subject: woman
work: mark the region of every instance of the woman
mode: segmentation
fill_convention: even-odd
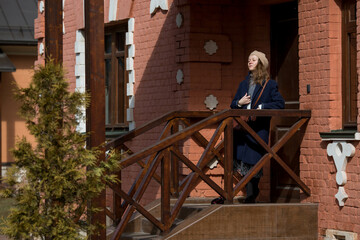
[[[249,73],[243,82],[241,82],[234,98],[230,106],[233,109],[283,109],[285,104],[283,98],[279,92],[276,81],[269,79],[269,75],[267,71],[268,65],[268,61],[264,53],[257,51],[253,51],[248,58],[248,65]],[[250,134],[242,130],[234,130],[234,171],[238,171],[244,177],[248,172],[261,158],[266,152]],[[270,121],[270,117],[259,117],[257,118],[250,118],[246,121],[252,129],[268,144]],[[263,171],[259,171],[250,181],[246,186],[246,194],[245,203],[254,203],[259,193],[258,184]],[[212,203],[223,203],[224,199],[222,197],[212,200]]]

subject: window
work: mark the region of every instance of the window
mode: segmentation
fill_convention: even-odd
[[[120,130],[127,128],[126,115],[126,110],[128,106],[128,100],[126,94],[126,85],[127,81],[126,72],[126,55],[125,34],[127,30],[127,25],[125,26],[118,26],[105,29],[105,54],[104,58],[105,62],[105,121],[107,130],[113,130],[117,129]]]
[[[343,1],[342,16],[342,51],[343,55],[342,60],[342,79],[343,113],[343,128],[356,128],[357,116],[358,111],[357,108],[357,101],[358,85],[356,65],[357,60],[356,53],[356,0],[347,0]]]

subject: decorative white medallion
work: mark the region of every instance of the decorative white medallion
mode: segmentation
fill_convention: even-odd
[[[207,96],[204,102],[207,108],[210,108],[208,109],[213,110],[218,104],[217,98],[211,94],[212,95]]]
[[[336,176],[336,181],[339,186],[339,188],[338,192],[335,196],[338,200],[339,206],[344,206],[344,203],[348,197],[343,186],[346,184],[347,180],[346,169],[347,161],[348,157],[350,157],[354,156],[355,152],[355,148],[352,144],[342,141],[335,141],[332,143],[328,144],[327,149],[327,155],[333,157],[337,171]]]
[[[179,29],[182,25],[183,21],[183,17],[181,13],[178,13],[176,17],[176,24]]]
[[[176,76],[177,83],[180,85],[181,84],[182,84],[184,79],[182,78],[184,77],[183,72],[181,69],[178,69]]]
[[[39,6],[39,12],[42,13],[43,13],[45,9],[44,8],[44,1],[40,1]]]
[[[206,42],[204,46],[204,48],[207,54],[208,53],[210,55],[212,55],[216,53],[218,48],[217,43],[212,40],[210,40]]]
[[[151,0],[150,5],[150,14],[154,14],[157,8],[161,8],[163,10],[168,10],[168,4],[167,0]]]

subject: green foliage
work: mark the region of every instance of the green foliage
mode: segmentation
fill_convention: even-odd
[[[18,140],[12,152],[15,158],[15,164],[8,172],[5,182],[11,187],[1,193],[6,196],[15,197],[17,201],[2,229],[3,233],[15,239],[31,239],[35,237],[42,239],[84,239],[79,232],[89,232],[96,228],[89,223],[88,213],[100,210],[88,207],[88,202],[105,189],[105,182],[117,182],[115,175],[109,173],[116,171],[121,156],[112,151],[109,158],[105,161],[98,163],[98,157],[101,152],[100,148],[94,149],[87,149],[85,145],[87,135],[79,133],[76,129],[78,122],[82,117],[82,111],[88,103],[88,96],[79,92],[69,93],[68,84],[64,78],[64,73],[61,65],[55,65],[52,61],[36,69],[30,87],[17,89],[15,96],[22,104],[20,111],[21,116],[26,120],[26,124],[31,134],[35,136],[36,142],[35,147],[24,138]]]

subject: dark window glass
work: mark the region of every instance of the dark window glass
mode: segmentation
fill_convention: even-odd
[[[105,122],[106,124],[110,124],[110,118],[111,120],[110,112],[111,114],[110,107],[111,98],[110,93],[111,88],[110,85],[111,81],[110,77],[111,73],[111,59],[105,59]]]
[[[105,53],[111,53],[112,41],[112,36],[107,34],[106,36],[105,34]]]
[[[118,51],[124,51],[125,49],[125,32],[118,32],[117,35],[117,45]]]

